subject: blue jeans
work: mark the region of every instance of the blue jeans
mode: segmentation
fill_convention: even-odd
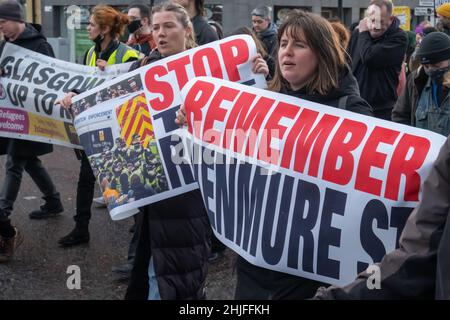
[[[161,300],[161,298],[157,281],[155,271],[154,265],[153,256],[151,256],[149,264],[148,272],[149,282],[149,289],[148,300]]]

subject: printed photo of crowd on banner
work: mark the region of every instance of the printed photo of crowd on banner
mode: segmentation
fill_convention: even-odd
[[[159,152],[147,106],[145,95],[141,93],[126,100],[114,109],[120,131],[120,136],[116,136],[109,127],[90,131],[80,136],[81,141],[92,168],[101,188],[102,194],[109,210],[145,198],[167,191],[169,187]],[[138,78],[134,77],[123,81],[129,84],[128,80]],[[110,90],[121,87],[121,84]]]
[[[135,93],[143,89],[141,79],[139,74],[137,74],[131,77],[104,89],[86,97],[77,102],[72,105],[73,116],[76,116],[92,107],[108,100],[124,96],[128,94]]]
[[[143,145],[140,135],[136,133],[133,136],[131,145],[127,145],[122,137],[116,138],[112,148],[105,146],[102,153],[89,156],[91,165],[101,187],[102,194],[110,210],[118,206],[157,194],[168,190],[168,186],[164,171],[157,149],[156,143],[154,139],[150,140],[146,149]],[[112,172],[109,168],[113,167]]]

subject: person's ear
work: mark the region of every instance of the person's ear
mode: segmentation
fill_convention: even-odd
[[[187,27],[186,30],[186,37],[189,37],[191,35],[193,31],[192,31],[191,27]]]
[[[101,32],[102,36],[105,36],[111,32],[111,27],[109,26],[105,26],[102,30]]]

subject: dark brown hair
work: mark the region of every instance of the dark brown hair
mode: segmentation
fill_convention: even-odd
[[[197,13],[203,16],[204,14],[204,0],[195,0],[195,6]]]
[[[314,75],[306,85],[307,92],[324,95],[328,94],[331,90],[338,87],[341,74],[346,66],[346,53],[340,44],[339,40],[330,23],[324,18],[318,15],[300,10],[292,10],[278,30],[278,41],[281,42],[281,37],[285,34],[293,39],[306,42],[317,58],[318,65]],[[289,86],[288,82],[283,78],[280,68],[279,61],[277,58],[275,74],[273,79],[269,84],[269,89],[273,91],[279,92],[283,86]]]

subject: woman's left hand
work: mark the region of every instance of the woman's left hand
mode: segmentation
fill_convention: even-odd
[[[263,74],[266,78],[269,74],[269,69],[267,64],[260,54],[256,54],[252,59],[252,70],[253,72],[259,74]]]
[[[96,62],[97,67],[102,71],[104,71],[107,64],[107,61],[101,59],[97,59]]]

